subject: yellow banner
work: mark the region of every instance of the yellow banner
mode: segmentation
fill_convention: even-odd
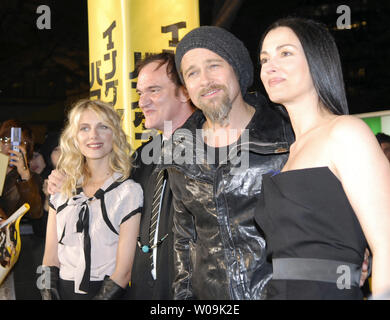
[[[135,149],[141,145],[141,134],[144,129],[143,122],[143,115],[138,106],[138,96],[135,91],[136,83],[135,64],[147,54],[165,51],[174,51],[177,44],[186,33],[199,26],[199,0],[88,0],[89,45],[90,69],[90,94],[92,99],[99,99],[112,103],[123,119],[124,130],[129,135],[131,145]]]
[[[2,220],[0,224],[0,286],[1,286],[6,277],[13,267],[17,261],[19,257],[20,252],[22,245],[20,235],[20,230],[19,225],[22,218],[28,211],[30,209],[30,205],[26,203],[5,220]]]

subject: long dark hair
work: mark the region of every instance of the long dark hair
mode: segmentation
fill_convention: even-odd
[[[293,17],[289,17],[278,20],[268,27],[262,36],[260,43],[260,51],[262,46],[265,36],[272,30],[278,27],[287,27],[291,29],[298,38],[303,48],[308,64],[313,83],[320,100],[327,110],[337,115],[349,114],[340,59],[338,50],[335,41],[333,37],[323,24],[307,19]]]

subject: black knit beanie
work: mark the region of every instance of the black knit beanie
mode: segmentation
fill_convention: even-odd
[[[179,43],[176,50],[175,59],[175,63],[182,82],[184,84],[181,72],[181,62],[185,53],[192,49],[199,48],[205,48],[217,54],[229,63],[232,67],[237,75],[243,97],[246,93],[248,88],[253,82],[253,65],[248,50],[241,41],[229,32],[222,28],[213,26],[201,26],[187,33]]]

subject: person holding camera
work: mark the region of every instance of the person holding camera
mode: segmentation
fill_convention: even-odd
[[[30,171],[29,165],[33,152],[33,141],[31,129],[16,120],[7,120],[0,126],[0,152],[10,157],[2,195],[0,197],[0,217],[6,219],[25,203],[29,203],[30,207],[27,217],[34,219],[42,217],[42,204],[40,194],[40,179],[38,175]],[[19,150],[13,150],[11,143],[11,127],[21,128],[21,138],[20,145],[16,147]]]
[[[3,122],[0,128],[0,152],[10,157],[4,184],[3,191],[0,197],[0,219],[6,219],[10,216],[25,203],[30,204],[30,209],[23,218],[20,225],[20,229],[22,248],[17,262],[13,268],[12,274],[7,282],[15,282],[8,286],[13,288],[12,297],[7,296],[7,299],[39,299],[40,295],[35,285],[35,275],[36,269],[39,264],[39,258],[43,253],[44,240],[35,236],[33,228],[33,223],[42,217],[43,212],[41,194],[40,196],[41,182],[39,175],[30,170],[29,164],[33,154],[33,138],[31,129],[17,120],[8,120]],[[21,128],[20,140],[16,144],[11,141],[11,134],[12,128]]]

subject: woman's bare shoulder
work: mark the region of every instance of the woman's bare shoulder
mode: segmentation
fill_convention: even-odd
[[[343,115],[335,118],[329,125],[329,137],[333,143],[351,143],[360,145],[361,144],[371,143],[375,140],[373,133],[366,123],[362,120],[355,116],[349,115]]]

